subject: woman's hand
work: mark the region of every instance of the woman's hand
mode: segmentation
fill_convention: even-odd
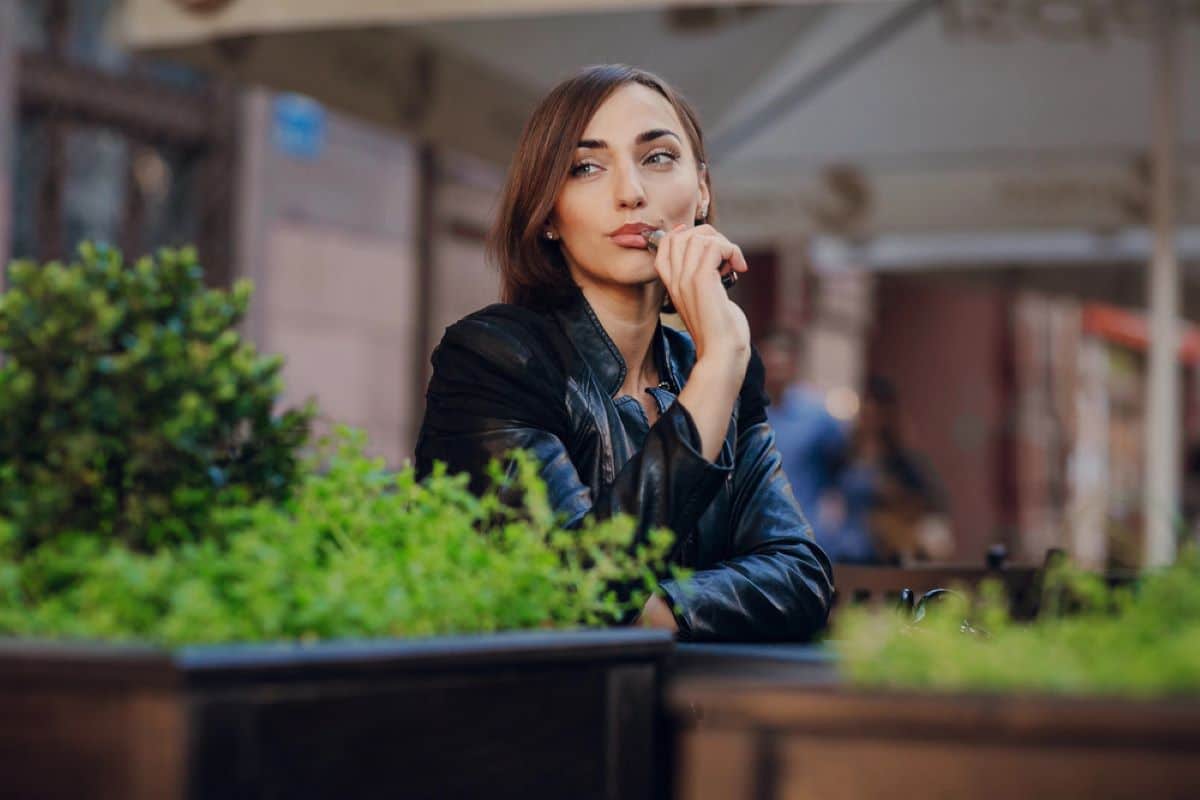
[[[668,630],[674,633],[678,631],[678,626],[674,616],[667,602],[659,594],[652,594],[648,599],[637,621],[639,626],[657,629]]]
[[[659,243],[655,261],[656,269],[696,346],[697,360],[678,399],[691,416],[700,437],[700,453],[710,462],[717,461],[750,358],[750,338],[748,322],[742,310],[728,298],[718,268],[726,259],[735,273],[747,272],[748,268],[741,250],[708,224],[695,227],[678,226]]]
[[[708,224],[692,227],[682,224],[671,231],[659,244],[655,259],[655,267],[670,296],[672,302],[696,345],[698,362],[706,360],[719,363],[743,374],[750,355],[750,339],[749,328],[745,315],[739,307],[729,299],[721,281],[720,266],[728,260],[727,272],[744,273],[749,269],[740,248]]]

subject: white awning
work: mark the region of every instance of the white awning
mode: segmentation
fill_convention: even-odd
[[[630,11],[659,10],[665,7],[732,7],[743,5],[739,0],[672,0],[670,4],[655,0],[176,0],[125,0],[126,7],[123,28],[126,41],[133,47],[148,48],[190,44],[214,38],[269,32],[289,32],[403,25],[436,21],[521,17]],[[801,5],[819,3],[823,0],[776,0],[773,5]]]
[[[231,75],[240,81],[308,95],[330,107],[505,163],[535,99],[567,74],[589,63],[629,63],[661,73],[689,98],[712,126],[831,9],[828,3],[783,2],[744,8],[732,2],[652,2],[648,0],[376,0],[233,0],[189,3],[160,0],[127,0],[119,24],[121,37],[134,49]],[[213,11],[188,11],[187,6],[213,6]]]

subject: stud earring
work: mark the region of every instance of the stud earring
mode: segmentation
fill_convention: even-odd
[[[548,240],[553,241],[557,238],[555,233],[548,230],[544,232],[544,237]]]

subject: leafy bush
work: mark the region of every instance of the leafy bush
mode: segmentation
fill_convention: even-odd
[[[655,531],[646,543],[634,545],[634,520],[624,517],[569,532],[557,526],[534,460],[518,453],[511,479],[493,464],[493,488],[478,498],[467,489],[467,475],[448,476],[442,470],[418,484],[410,467],[392,475],[362,453],[363,435],[343,433],[320,470],[312,461],[295,495],[285,504],[263,501],[249,507],[220,509],[211,520],[222,535],[164,544],[147,553],[91,534],[58,537],[21,556],[13,528],[0,525],[0,635],[134,639],[181,643],[419,635],[604,624],[640,607],[654,586],[672,537],[668,531]],[[630,598],[621,601],[614,586],[640,585]],[[500,496],[524,498],[518,508],[501,503]]]
[[[1018,624],[1009,617],[1004,590],[996,583],[985,584],[976,599],[952,598],[935,607],[920,624],[908,625],[894,615],[849,608],[838,619],[834,643],[847,679],[860,686],[944,690],[1028,691],[1149,696],[1200,692],[1200,552],[1188,548],[1172,567],[1147,575],[1136,588],[1110,589],[1096,576],[1064,570],[1049,574],[1041,614],[1033,624]],[[960,630],[965,618],[986,634],[972,636]]]
[[[38,266],[19,262],[10,267],[9,288],[0,301],[0,469],[0,635],[147,640],[171,644],[413,635],[603,624],[638,610],[662,569],[672,535],[662,530],[637,544],[633,519],[620,518],[569,532],[558,527],[532,457],[516,453],[512,476],[492,464],[493,489],[478,498],[469,491],[467,475],[436,474],[418,484],[411,467],[393,475],[363,454],[364,436],[347,431],[306,462],[300,459],[313,409],[275,414],[281,359],[260,357],[233,330],[247,310],[250,286],[240,283],[230,294],[205,289],[192,251],[165,251],[130,268],[115,251],[84,246],[78,264]]]
[[[252,288],[241,282],[229,293],[205,289],[193,250],[165,251],[127,266],[118,251],[83,245],[78,262],[67,265],[15,262],[8,271],[8,289],[0,298],[0,351],[6,355],[0,370],[0,517],[8,518],[15,547],[25,550],[70,530],[107,534],[138,550],[159,542],[191,539],[206,531],[213,509],[264,498],[285,500],[297,477],[298,448],[305,443],[311,410],[272,413],[280,390],[281,359],[261,357],[234,330],[246,311]]]

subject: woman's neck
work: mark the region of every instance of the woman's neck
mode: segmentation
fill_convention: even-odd
[[[595,286],[584,286],[582,291],[604,329],[619,351],[626,364],[626,377],[617,394],[640,397],[644,388],[657,385],[659,378],[653,355],[653,338],[658,326],[662,299],[656,292],[618,292]]]

